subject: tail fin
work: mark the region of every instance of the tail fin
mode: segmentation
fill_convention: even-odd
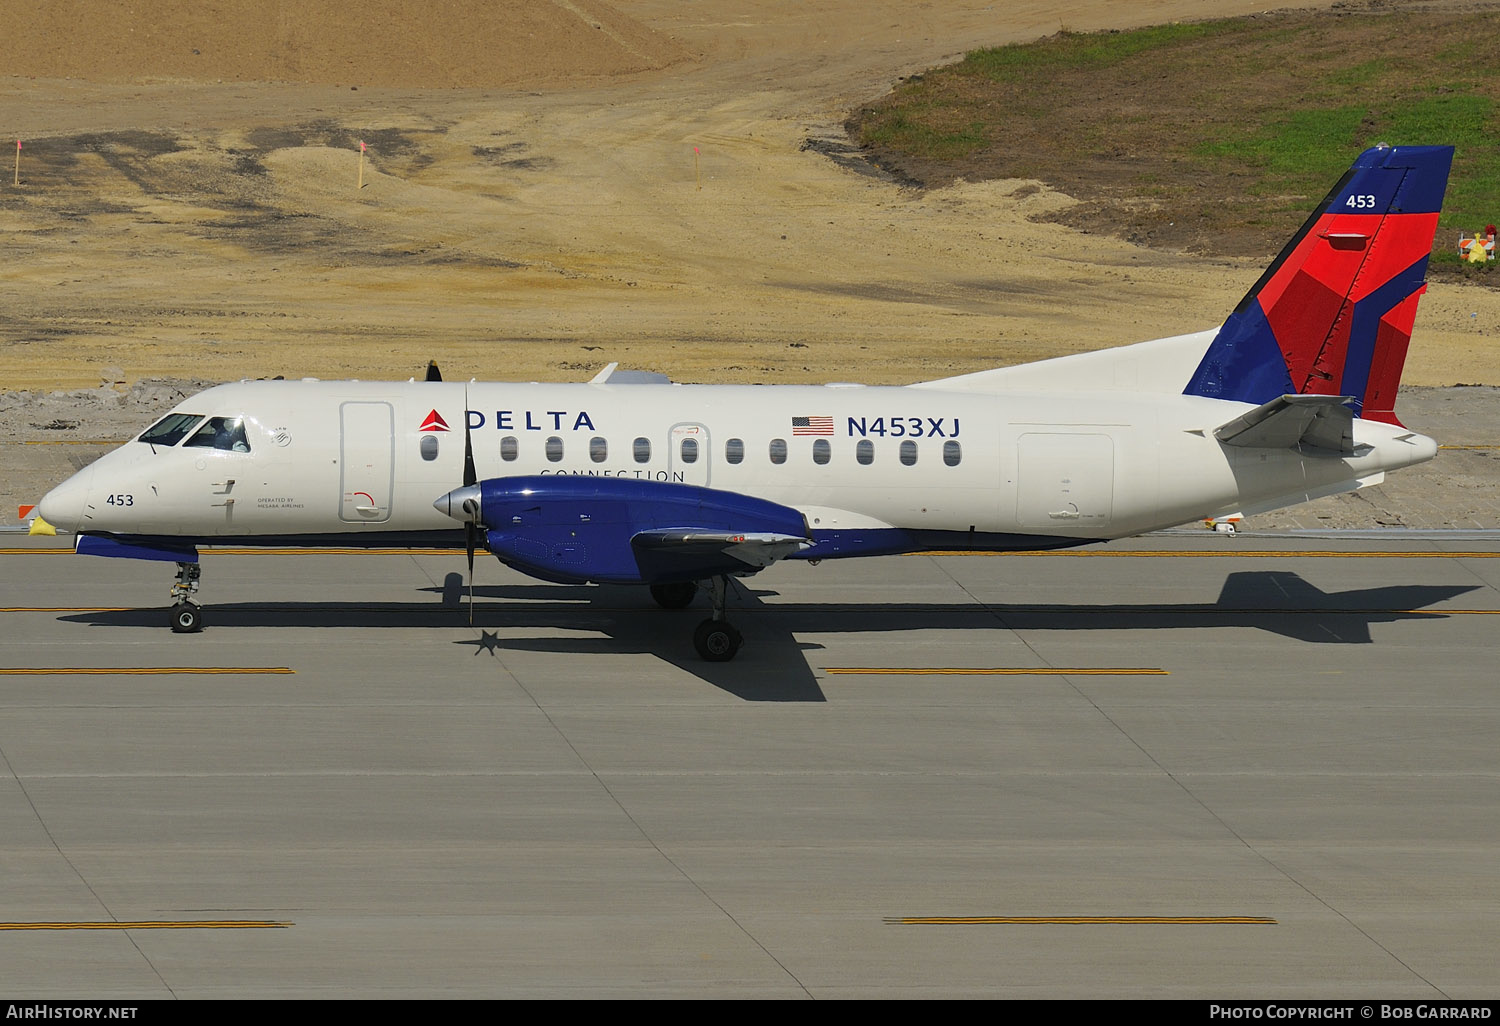
[[[1215,337],[1185,389],[1186,394],[1241,401],[1259,405],[1283,395],[1304,394],[1353,396],[1354,415],[1399,425],[1392,409],[1412,330],[1453,154],[1453,147],[1381,147],[1365,150],[1241,301]]]

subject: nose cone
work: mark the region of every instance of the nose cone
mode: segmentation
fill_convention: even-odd
[[[475,484],[460,487],[451,491],[434,501],[433,505],[439,512],[456,520],[467,523],[479,523],[481,510],[481,493],[479,485]]]
[[[38,504],[38,512],[42,518],[60,531],[78,532],[88,506],[88,499],[95,468],[90,466],[69,478],[47,493]]]

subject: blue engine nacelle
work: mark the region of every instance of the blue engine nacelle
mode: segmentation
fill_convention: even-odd
[[[479,482],[479,521],[486,530],[486,547],[505,563],[534,577],[564,583],[604,582],[653,584],[704,579],[713,575],[751,573],[770,561],[755,561],[756,546],[797,548],[811,541],[808,527],[801,513],[776,503],[736,493],[676,483],[561,475],[495,478]]]

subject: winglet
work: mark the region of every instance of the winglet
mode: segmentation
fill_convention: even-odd
[[[1382,145],[1364,151],[1226,320],[1185,388],[1184,393],[1263,405],[1282,395],[1352,395],[1355,415],[1398,425],[1393,408],[1453,155],[1452,146],[1392,147]]]

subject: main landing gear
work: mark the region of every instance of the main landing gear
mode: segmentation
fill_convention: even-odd
[[[734,658],[744,640],[739,631],[725,619],[724,610],[727,591],[727,577],[719,574],[707,582],[711,598],[713,615],[699,624],[694,632],[694,645],[700,657],[709,662],[724,662]],[[700,583],[690,581],[650,585],[650,592],[657,604],[666,609],[682,609],[690,604],[700,588]]]
[[[203,630],[201,606],[192,598],[198,590],[202,567],[198,564],[178,561],[178,572],[170,593],[173,603],[171,614],[171,628],[174,633],[193,633]]]
[[[710,587],[713,615],[699,624],[694,633],[694,644],[701,658],[710,662],[727,662],[735,656],[742,644],[743,638],[739,631],[725,619],[724,611],[727,588],[727,577],[719,574],[710,580]]]

